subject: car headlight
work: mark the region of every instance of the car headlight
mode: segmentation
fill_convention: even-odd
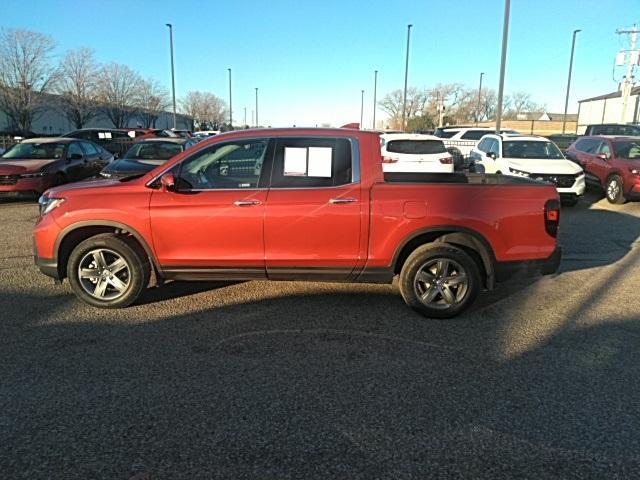
[[[65,198],[51,198],[43,194],[38,200],[40,215],[44,215],[50,212],[65,202]]]
[[[22,174],[18,176],[21,178],[36,178],[44,176],[48,174],[45,172],[36,172],[38,173],[34,173]]]
[[[528,172],[523,171],[515,169],[510,167],[509,170],[512,174],[521,176],[526,177],[530,177],[531,174]]]

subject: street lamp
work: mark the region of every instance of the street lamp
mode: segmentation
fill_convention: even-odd
[[[260,126],[259,125],[258,114],[258,87],[255,87],[255,117],[256,127]]]
[[[247,109],[248,108],[244,107],[244,118],[243,127],[247,128],[246,127],[247,125]]]
[[[572,44],[570,57],[569,70],[568,76],[566,93],[564,111],[562,130],[563,135],[565,133],[566,125],[566,118],[567,114],[569,97],[571,80],[575,45],[576,38],[576,34],[582,30],[577,29],[573,31],[572,40]]]
[[[169,28],[170,38],[170,46],[171,68],[172,87],[173,107],[173,128],[175,129],[177,128],[176,109],[175,83],[174,66],[174,60],[173,41],[172,24],[168,23],[165,25]]]
[[[376,111],[376,107],[377,87],[377,76],[378,72],[376,69],[374,72],[374,84],[373,105],[373,114],[372,129],[375,130]]]
[[[360,124],[359,124],[361,131],[363,128],[363,117],[364,99],[364,90],[361,90],[361,105],[360,120]]]
[[[405,71],[404,88],[403,99],[402,122],[402,131],[406,130],[405,129],[406,121],[406,104],[407,90],[408,76],[409,56],[410,36],[410,32],[412,27],[412,23],[407,26],[407,37],[406,54]]]
[[[231,129],[233,129],[232,108],[232,88],[231,84],[232,78],[231,68],[228,68],[229,84],[229,124]]]
[[[496,134],[500,134],[502,117],[504,88],[504,81],[506,64],[506,60],[508,37],[510,6],[510,0],[505,0],[505,6],[503,26],[502,48],[498,96],[497,102],[496,121]]]
[[[481,96],[482,82],[484,74],[484,72],[481,72],[480,77],[478,93],[478,99],[476,113],[476,119],[475,126],[478,126],[479,116],[481,101]]]

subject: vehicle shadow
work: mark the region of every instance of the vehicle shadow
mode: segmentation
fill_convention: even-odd
[[[146,289],[139,300],[134,305],[145,305],[170,299],[193,295],[226,287],[242,282],[221,281],[215,282],[183,282],[174,281]]]

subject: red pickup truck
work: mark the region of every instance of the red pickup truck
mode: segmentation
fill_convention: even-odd
[[[341,129],[270,129],[233,132],[213,137],[145,174],[117,180],[99,180],[50,189],[40,199],[41,215],[34,229],[35,260],[41,271],[59,281],[67,277],[77,297],[96,307],[124,307],[134,302],[149,283],[152,272],[158,280],[313,280],[388,283],[399,274],[399,289],[406,303],[428,317],[447,318],[459,314],[473,302],[478,293],[517,272],[550,274],[558,269],[561,253],[556,239],[560,206],[557,191],[552,185],[512,176],[472,174],[383,173],[378,133]]]

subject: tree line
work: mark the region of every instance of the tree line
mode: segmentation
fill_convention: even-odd
[[[478,96],[478,89],[470,88],[460,83],[450,83],[448,84],[438,84],[430,88],[421,88],[411,87],[407,89],[406,108],[405,113],[408,131],[418,131],[431,129],[439,125],[441,114],[443,125],[452,124],[464,124],[494,120],[497,108],[497,95],[494,89],[483,88]],[[527,92],[518,91],[506,96],[503,103],[503,119],[516,119],[518,115],[524,112],[540,111],[545,107],[536,103]],[[403,90],[397,89],[384,96],[378,103],[379,107],[389,115],[388,126],[393,129],[400,129],[402,122],[403,98]]]
[[[48,108],[56,108],[77,128],[82,128],[95,118],[103,114],[117,128],[126,127],[133,118],[146,128],[154,128],[161,113],[168,110],[171,105],[169,91],[153,78],[144,78],[129,66],[116,63],[99,64],[96,60],[93,50],[83,47],[67,51],[56,64],[54,54],[57,43],[50,35],[21,29],[3,29],[0,33],[0,109],[8,118],[10,131],[30,133],[33,122]],[[180,102],[180,111],[192,117],[195,123],[203,129],[217,129],[223,123],[227,113],[227,104],[221,99],[210,92],[190,91]]]

